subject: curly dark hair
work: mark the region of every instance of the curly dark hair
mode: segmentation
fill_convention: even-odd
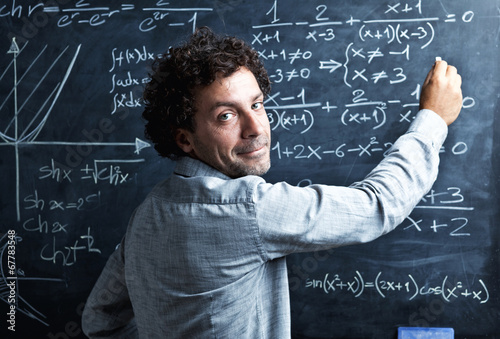
[[[266,71],[255,50],[242,40],[235,37],[216,35],[209,27],[201,27],[196,30],[187,43],[179,47],[171,48],[153,62],[150,80],[145,87],[143,98],[146,106],[142,117],[147,121],[145,129],[146,137],[152,141],[156,150],[161,156],[173,159],[187,155],[176,145],[175,134],[178,128],[182,128],[194,132],[196,127],[194,122],[195,106],[195,89],[210,85],[219,76],[228,77],[242,67],[245,67],[253,73],[264,96],[268,95],[270,91],[270,81]]]

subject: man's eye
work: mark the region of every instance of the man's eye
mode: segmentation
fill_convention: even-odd
[[[222,121],[227,121],[231,119],[233,115],[232,113],[224,113],[219,116],[219,119]]]
[[[263,107],[263,103],[261,102],[257,102],[255,103],[250,107],[254,110],[257,110],[262,108]]]

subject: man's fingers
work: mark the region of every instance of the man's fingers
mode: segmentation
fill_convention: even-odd
[[[434,72],[434,71],[436,64],[434,64],[428,73],[425,80],[424,81],[423,86],[426,86],[429,82]]]
[[[430,79],[432,76],[434,70],[435,64],[428,73],[425,80],[424,81],[423,86],[425,86],[429,83]]]
[[[448,65],[446,61],[436,59],[436,61],[431,69],[427,75],[426,79],[424,81],[423,85],[426,86],[434,75],[438,76],[440,75],[445,76],[446,74]]]
[[[434,72],[433,73],[437,76],[445,76],[447,71],[448,65],[448,64],[446,61],[442,60],[440,61],[436,61],[434,68]]]
[[[461,87],[462,82],[462,78],[458,72],[455,66],[448,66],[446,76],[448,77],[452,77],[453,81],[453,84],[459,86],[457,87]]]
[[[462,78],[455,67],[442,60],[437,60],[430,71],[424,83],[420,99],[420,109],[427,108],[437,113],[448,125],[454,122],[459,114],[462,104],[462,92],[461,90]]]
[[[448,64],[446,71],[446,75],[449,76],[456,76],[458,73],[457,69],[456,68],[456,67],[449,65]]]

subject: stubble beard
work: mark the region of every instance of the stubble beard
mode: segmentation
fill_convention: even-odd
[[[241,153],[245,153],[256,149],[260,149],[261,147],[265,147],[266,153],[262,155],[257,159],[255,164],[248,165],[243,161],[236,161],[230,162],[228,167],[230,173],[225,173],[233,178],[243,177],[249,175],[261,176],[265,174],[269,171],[271,164],[270,158],[269,139],[265,135],[259,138],[254,140],[249,144],[245,146],[234,149],[235,154]]]

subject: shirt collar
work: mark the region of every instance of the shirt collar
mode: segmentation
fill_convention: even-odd
[[[215,177],[226,180],[232,179],[231,178],[210,166],[199,160],[197,160],[187,156],[184,156],[177,160],[175,166],[174,173],[183,176],[189,177],[202,176]]]

